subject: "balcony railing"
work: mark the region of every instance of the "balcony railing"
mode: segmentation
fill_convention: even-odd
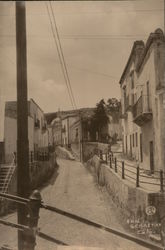
[[[150,105],[150,100],[148,95],[142,95],[137,101],[133,107],[133,113],[134,121],[137,125],[141,126],[145,123],[151,120],[152,118],[152,111]]]

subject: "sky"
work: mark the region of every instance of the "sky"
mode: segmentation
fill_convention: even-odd
[[[77,108],[88,107],[94,107],[99,100],[114,97],[120,99],[120,89],[119,80],[126,64],[134,41],[137,40],[146,40],[151,32],[158,28],[164,29],[164,0],[140,0],[136,1],[53,1],[52,5],[57,25],[62,48],[70,81]],[[58,56],[56,45],[54,41],[46,5],[45,1],[27,1],[26,6],[27,51],[28,91],[28,99],[33,98],[45,112],[56,112],[58,109],[63,110],[68,110],[72,108]],[[16,100],[16,66],[15,5],[14,1],[0,1],[0,119],[0,141],[3,135],[4,102],[9,101]]]

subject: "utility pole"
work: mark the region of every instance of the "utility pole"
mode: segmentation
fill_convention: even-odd
[[[30,187],[29,166],[29,156],[28,133],[28,112],[27,89],[27,68],[26,45],[26,18],[25,1],[16,1],[16,44],[17,66],[17,192],[18,196],[25,197],[23,198],[28,198],[30,194]],[[27,224],[27,211],[24,205],[19,204],[17,212],[18,214],[17,219],[18,217],[18,223],[25,225]],[[26,239],[26,236],[24,232],[18,231],[18,250],[24,250],[24,243]]]

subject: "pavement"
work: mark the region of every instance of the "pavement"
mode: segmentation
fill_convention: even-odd
[[[136,187],[137,163],[136,161],[132,161],[122,158],[122,155],[119,153],[114,153],[114,157],[116,157],[117,161],[117,171],[119,176],[122,176],[122,161],[124,161],[125,167],[125,180],[132,184]],[[160,192],[160,180],[159,176],[150,175],[145,173],[145,170],[141,169],[140,168],[140,173],[139,182],[140,180],[139,186],[148,192],[156,193]],[[115,169],[115,165],[113,161],[112,165],[112,169]],[[104,153],[103,158],[103,160],[106,160],[106,157]],[[109,166],[109,159],[107,165]]]
[[[119,215],[116,210],[114,205],[109,196],[108,196],[98,187],[90,173],[88,171],[80,162],[63,159],[57,159],[59,166],[58,175],[53,176],[46,187],[41,190],[43,202],[48,204],[78,215],[105,225],[111,227],[118,229],[124,232],[125,231],[121,223]],[[41,208],[40,213],[39,226],[40,230],[48,235],[66,243],[68,246],[78,246],[74,248],[77,250],[83,247],[89,247],[91,250],[99,248],[109,250],[111,249],[116,250],[122,249],[123,250],[134,250],[139,249],[143,250],[148,249],[128,240],[96,228],[84,224],[79,222]],[[16,230],[2,225],[0,225],[0,245],[7,244],[17,249],[17,235]],[[61,246],[61,247],[56,244],[37,237],[37,243],[36,250],[53,250],[68,249]],[[14,213],[3,218],[16,223],[16,213]],[[74,249],[73,247],[69,249]]]

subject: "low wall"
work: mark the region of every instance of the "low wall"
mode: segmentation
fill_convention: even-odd
[[[50,156],[50,160],[48,161],[39,161],[32,165],[30,169],[30,173],[31,189],[33,190],[42,186],[45,182],[49,180],[49,179],[56,170],[57,170],[58,166],[56,160],[56,154],[54,153],[53,152]],[[14,209],[16,208],[16,203],[11,202],[4,199],[5,200],[0,201],[0,215],[3,215],[8,213]],[[13,175],[8,189],[8,193],[10,194],[17,195],[17,169],[16,169]]]
[[[97,154],[99,150],[102,150],[103,153],[106,153],[108,150],[108,144],[96,142],[84,142],[83,145],[83,161],[85,162],[89,160],[93,155]]]
[[[71,149],[73,153],[76,157],[77,158],[80,160],[81,156],[80,149],[80,143],[78,143],[72,142],[71,145]]]
[[[68,151],[65,147],[57,146],[55,151],[57,156],[63,159],[74,160],[74,158],[70,151]]]
[[[127,219],[133,217],[131,218],[136,218],[144,220],[151,220],[151,216],[147,216],[146,211],[146,207],[151,205],[156,207],[156,213],[152,216],[152,220],[155,221],[160,222],[160,218],[165,215],[164,206],[165,208],[165,193],[154,193],[148,192],[141,188],[136,188],[130,181],[124,180],[106,165],[102,163],[100,159],[96,155],[87,162],[87,167],[91,172],[95,174],[97,180],[99,185],[105,186],[112,199],[119,208],[122,209],[123,216]]]

